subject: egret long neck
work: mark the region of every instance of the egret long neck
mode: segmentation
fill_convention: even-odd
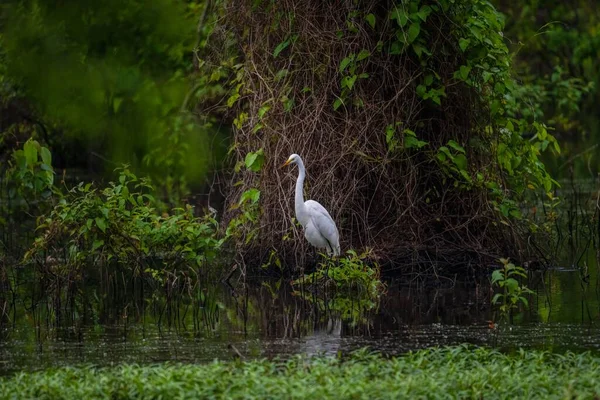
[[[303,163],[300,158],[297,162],[299,172],[296,184],[295,193],[295,206],[296,216],[298,220],[302,226],[306,226],[308,219],[308,215],[305,208],[303,192],[303,185],[305,178],[305,168]]]

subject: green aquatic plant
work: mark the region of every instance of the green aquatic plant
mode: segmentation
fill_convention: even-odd
[[[411,398],[446,399],[450,398],[489,399],[530,398],[553,399],[596,398],[600,392],[600,358],[590,353],[577,354],[573,353],[559,354],[537,351],[521,351],[508,355],[491,349],[468,346],[416,350],[400,357],[388,358],[362,350],[343,357],[293,357],[289,360],[215,361],[211,363],[187,365],[169,364],[145,366],[125,364],[102,368],[89,366],[65,367],[36,372],[20,372],[10,377],[0,378],[0,398],[23,399],[78,399],[87,398],[118,399],[156,398],[188,398],[241,399],[255,398],[284,399],[326,399],[367,398],[388,399]]]
[[[517,266],[506,259],[500,259],[503,267],[492,272],[492,286],[499,288],[499,292],[494,295],[492,299],[492,303],[499,306],[500,313],[503,319],[507,319],[510,314],[511,310],[518,308],[520,303],[528,307],[528,301],[526,295],[533,293],[527,286],[519,281],[519,277],[525,279],[527,278],[526,271],[523,267]]]
[[[294,285],[317,285],[333,289],[338,292],[347,293],[361,293],[372,298],[376,298],[380,296],[385,289],[385,285],[380,281],[380,267],[376,262],[369,265],[367,261],[372,255],[368,249],[359,255],[355,250],[348,250],[345,256],[338,258],[330,258],[323,255],[324,261],[318,264],[317,268],[314,272],[303,276],[293,282]]]
[[[345,256],[338,258],[330,258],[323,255],[323,261],[319,263],[315,271],[305,275],[293,281],[294,290],[293,294],[299,297],[323,311],[338,316],[343,320],[355,324],[361,322],[365,322],[369,312],[378,308],[380,296],[385,292],[385,285],[380,278],[380,267],[375,261],[369,265],[368,260],[372,256],[371,251],[368,249],[360,254],[353,250],[348,250]]]

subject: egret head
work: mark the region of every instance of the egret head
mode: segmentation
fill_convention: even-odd
[[[291,164],[298,164],[299,160],[301,160],[299,155],[294,153],[295,154],[290,155],[286,162],[282,165],[282,167],[287,166]]]

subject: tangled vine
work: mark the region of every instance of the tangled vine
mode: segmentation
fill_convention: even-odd
[[[227,104],[233,112],[235,130],[231,153],[236,168],[230,179],[225,222],[238,237],[238,250],[245,262],[259,265],[274,257],[303,266],[313,255],[294,220],[293,194],[296,172],[277,168],[292,152],[303,156],[308,170],[306,196],[324,204],[340,227],[342,249],[369,247],[382,264],[407,269],[426,266],[434,269],[460,265],[480,265],[500,256],[523,257],[526,246],[519,228],[520,211],[518,200],[529,189],[551,190],[552,181],[537,158],[542,147],[557,144],[541,124],[533,126],[507,116],[504,98],[513,88],[508,51],[503,41],[501,17],[489,3],[478,0],[335,1],[305,0],[258,1],[234,0],[226,2],[221,29],[233,37],[240,61],[230,68],[230,95]],[[535,134],[535,140],[523,140],[524,133]]]

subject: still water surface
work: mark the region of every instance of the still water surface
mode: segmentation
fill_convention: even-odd
[[[297,354],[338,354],[365,347],[391,355],[425,347],[466,343],[490,346],[510,352],[522,347],[559,351],[600,351],[600,306],[596,267],[584,281],[579,270],[557,270],[531,273],[529,281],[535,294],[531,296],[529,306],[514,315],[512,323],[492,324],[497,318],[490,304],[492,293],[488,283],[443,282],[439,284],[414,286],[389,282],[387,292],[373,308],[352,299],[334,298],[324,307],[293,294],[287,282],[239,285],[234,289],[222,283],[207,285],[192,297],[168,301],[153,294],[132,298],[107,290],[103,294],[96,288],[85,290],[58,314],[45,301],[17,298],[7,318],[0,326],[0,374],[82,363],[101,365],[129,362],[144,364],[167,361],[178,362],[207,362],[217,359],[231,359],[239,354],[242,358],[285,357]]]

